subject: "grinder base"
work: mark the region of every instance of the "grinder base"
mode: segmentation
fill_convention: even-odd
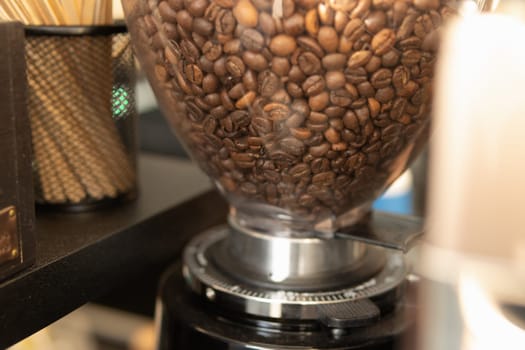
[[[290,321],[272,319],[231,312],[222,308],[217,304],[199,296],[188,289],[181,273],[181,263],[173,266],[165,275],[161,283],[157,313],[160,328],[159,349],[168,350],[174,349],[183,350],[189,349],[240,350],[314,349],[333,350],[387,350],[395,349],[410,322],[407,317],[403,303],[399,300],[392,305],[393,309],[373,323],[366,326],[349,329],[333,328],[316,321]]]

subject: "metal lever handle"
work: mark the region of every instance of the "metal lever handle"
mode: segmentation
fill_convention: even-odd
[[[417,217],[380,212],[373,212],[369,221],[365,223],[359,223],[340,230],[332,234],[331,238],[350,239],[387,248],[399,250],[407,253],[420,236],[424,233],[423,220]],[[326,233],[319,233],[319,238],[328,238]]]

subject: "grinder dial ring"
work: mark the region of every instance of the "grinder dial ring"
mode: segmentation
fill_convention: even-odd
[[[260,317],[301,320],[316,320],[323,319],[327,311],[333,306],[340,310],[358,302],[364,302],[394,292],[402,287],[408,271],[403,254],[399,252],[376,247],[368,247],[370,255],[378,251],[384,251],[386,258],[384,266],[377,274],[367,280],[354,284],[329,290],[315,291],[296,291],[265,288],[241,281],[226,272],[222,271],[210,257],[210,251],[230,234],[228,226],[214,228],[194,238],[187,246],[184,252],[183,274],[187,283],[192,290],[210,301],[227,309],[238,312]],[[359,307],[369,307],[369,304],[361,303]]]

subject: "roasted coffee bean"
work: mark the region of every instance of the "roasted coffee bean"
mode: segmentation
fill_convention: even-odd
[[[389,86],[384,88],[378,89],[376,94],[375,97],[378,101],[382,103],[386,103],[390,101],[394,98],[395,94],[395,92],[393,88]]]
[[[371,32],[372,33],[376,33],[378,32],[386,26],[387,22],[387,17],[384,11],[374,11],[367,16],[364,21],[367,31]]]
[[[353,18],[346,26],[343,32],[343,35],[351,41],[354,42],[360,37],[366,33],[366,28],[364,22],[359,18]]]
[[[410,50],[403,52],[403,53],[401,57],[401,63],[406,66],[409,67],[418,64],[422,56],[421,52],[417,50]]]
[[[338,89],[330,92],[330,102],[334,105],[340,107],[345,107],[349,106],[352,102],[353,101],[351,96],[347,90],[345,89]]]
[[[304,143],[294,137],[287,137],[280,141],[279,144],[282,150],[290,154],[295,156],[299,156],[303,154],[305,147]]]
[[[329,186],[333,184],[335,180],[335,173],[334,173],[330,171],[326,171],[317,174],[312,177],[312,184],[317,185],[325,186]]]
[[[371,43],[372,49],[376,55],[382,55],[391,50],[395,43],[396,39],[396,35],[394,31],[390,29],[383,29],[376,34],[373,38]]]
[[[319,30],[318,35],[318,39],[319,43],[323,49],[327,52],[331,53],[332,52],[336,52],[338,47],[339,41],[338,35],[336,31],[333,27],[329,26],[322,26]]]
[[[264,70],[268,67],[268,63],[263,55],[259,53],[255,53],[250,51],[244,51],[242,55],[242,58],[245,64],[251,69],[258,72]]]
[[[190,64],[185,67],[185,74],[187,79],[191,82],[195,84],[201,84],[203,79],[203,74],[199,67],[194,64]]]
[[[333,90],[344,87],[346,80],[344,75],[342,71],[330,71],[326,73],[325,79],[327,88]]]
[[[328,92],[324,91],[316,95],[309,97],[308,103],[312,111],[321,111],[325,109],[328,105],[330,101],[330,96]]]
[[[284,89],[280,89],[274,93],[270,99],[274,102],[278,102],[280,103],[287,104],[287,105],[291,103],[291,98],[287,91]]]
[[[313,36],[317,36],[318,33],[320,28],[317,10],[313,9],[311,9],[306,13],[305,18],[305,28],[308,33]]]
[[[244,63],[241,58],[240,58],[236,56],[230,56],[226,59],[225,63],[225,67],[229,74],[230,74],[235,78],[241,78],[244,73],[246,68]]]
[[[272,53],[278,56],[284,57],[290,55],[296,48],[296,42],[292,36],[283,34],[280,34],[274,37],[273,37],[270,43],[269,47]]]
[[[364,81],[364,82],[358,85],[357,88],[359,92],[360,96],[365,97],[370,97],[374,96],[375,92],[375,90],[371,83],[368,81]]]
[[[256,27],[258,20],[258,12],[257,10],[250,0],[239,0],[233,9],[233,15],[238,22],[244,26],[249,27]]]
[[[267,104],[264,106],[264,112],[268,113],[269,117],[270,115],[271,120],[279,122],[288,118],[290,114],[290,111],[288,106],[284,104],[276,102],[272,102]]]
[[[193,21],[192,27],[193,32],[194,32],[203,36],[207,36],[211,34],[212,33],[214,29],[214,25],[205,19],[203,18],[195,18]]]
[[[346,65],[347,59],[346,55],[338,53],[332,53],[334,54],[329,54],[323,57],[322,60],[322,66],[327,70],[339,70],[343,69]]]
[[[311,52],[305,52],[300,54],[297,61],[300,68],[304,74],[308,76],[308,75],[317,74],[321,72],[321,61],[316,55]]]
[[[410,14],[403,19],[401,24],[397,33],[397,40],[403,40],[407,38],[413,33],[415,24],[417,19],[417,14]]]
[[[222,54],[222,46],[217,44],[212,43],[211,41],[208,41],[203,45],[202,50],[203,53],[207,60],[214,61],[219,58]]]
[[[257,79],[254,72],[251,70],[247,70],[244,75],[242,79],[242,83],[244,86],[245,90],[253,91],[257,91],[258,87]]]
[[[276,29],[273,17],[269,14],[266,12],[261,12],[259,15],[259,24],[262,31],[264,33],[269,36],[274,36],[276,33]]]
[[[293,36],[296,36],[300,34],[304,31],[305,27],[305,21],[304,17],[300,14],[296,13],[287,18],[283,21],[283,28],[286,34]]]
[[[230,34],[234,31],[236,23],[234,16],[231,11],[223,10],[218,13],[218,14],[215,20],[215,29],[218,33],[223,34]],[[245,0],[243,1],[247,1],[249,0]]]
[[[268,70],[264,70],[258,77],[259,85],[259,93],[264,97],[271,97],[280,87],[280,80],[276,74]]]
[[[297,38],[297,45],[306,51],[310,51],[315,54],[315,55],[321,59],[325,54],[322,47],[321,46],[316,40],[310,37],[306,36],[301,36]]]
[[[307,96],[313,96],[318,94],[322,92],[324,89],[326,85],[325,81],[323,77],[319,75],[313,75],[306,79],[302,85],[302,88],[306,95]]]
[[[354,53],[349,59],[347,64],[348,68],[353,69],[366,65],[371,58],[372,56],[372,52],[367,50],[362,50]]]
[[[291,96],[295,98],[301,98],[303,95],[303,91],[299,85],[293,82],[288,82],[286,86],[286,89],[290,95]]]
[[[309,149],[309,154],[317,158],[322,157],[330,150],[330,144],[325,142],[317,146],[311,146]]]
[[[289,75],[290,69],[290,64],[288,59],[284,57],[275,57],[277,56],[273,57],[271,63],[272,71],[276,74],[281,77],[285,77]]]
[[[242,32],[241,37],[240,35],[240,40],[242,44],[247,50],[256,51],[256,52],[261,51],[264,47],[265,41],[263,35],[259,31],[250,28]]]
[[[358,67],[360,68],[351,69],[347,69],[344,71],[347,81],[352,84],[359,84],[364,82],[367,81],[367,75],[368,75],[366,71],[363,67]]]
[[[392,81],[392,72],[388,69],[383,68],[379,70],[373,74],[370,80],[371,84],[377,89],[386,88],[384,87],[390,86],[390,85]]]

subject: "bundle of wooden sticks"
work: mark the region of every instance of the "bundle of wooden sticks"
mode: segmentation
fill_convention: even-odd
[[[29,25],[95,25],[108,24],[112,23],[112,0],[8,0],[0,0],[0,17],[12,19],[15,19]]]
[[[38,186],[37,198],[44,203],[59,204],[78,203],[115,197],[133,190],[135,185],[135,170],[132,158],[124,145],[112,116],[113,64],[124,51],[121,44],[112,54],[113,40],[112,36],[71,35],[67,36],[34,36],[30,34],[25,38],[28,88],[28,106],[31,123],[36,175],[35,181]],[[20,21],[28,25],[98,25],[112,23],[111,1],[107,0],[0,0],[0,16]]]

